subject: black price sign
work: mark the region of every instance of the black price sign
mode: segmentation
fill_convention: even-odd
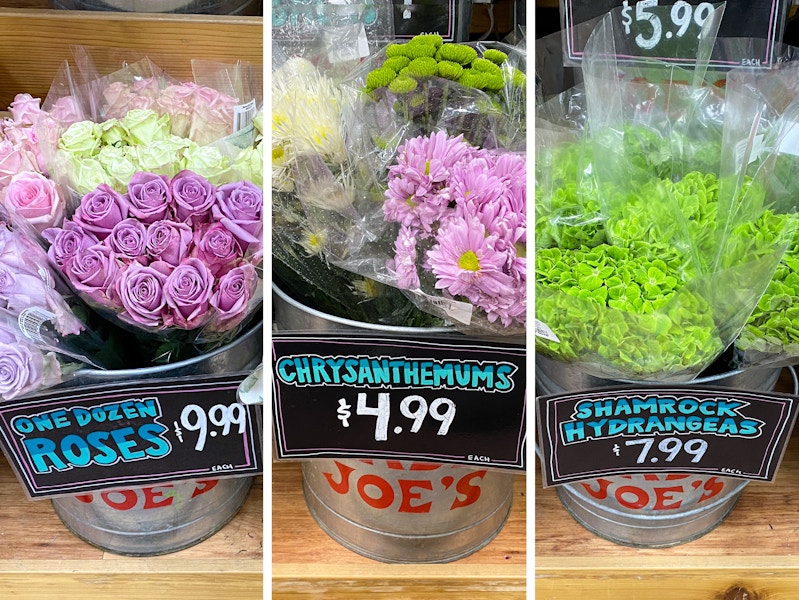
[[[695,60],[699,37],[703,27],[716,9],[724,11],[718,30],[717,38],[750,38],[762,40],[762,44],[725,45],[724,50],[715,50],[709,64],[726,67],[744,64],[753,66],[773,64],[777,43],[781,42],[784,33],[786,17],[790,2],[786,0],[756,1],[734,0],[718,3],[679,0],[675,2],[654,0],[561,0],[564,28],[564,42],[566,63],[577,64],[582,60],[584,47],[595,25],[609,12],[617,22],[614,27],[623,35],[617,42],[618,49],[625,48],[619,54],[619,58],[630,59],[634,57],[653,58],[666,61],[684,62]]]
[[[593,391],[537,397],[537,406],[544,484],[548,486],[608,475],[625,475],[639,473],[701,473],[757,480],[773,480],[796,417],[799,399],[787,394],[752,392],[722,388],[680,387],[659,387],[651,388],[617,387]]]
[[[139,486],[159,482],[198,478],[257,474],[261,472],[261,442],[258,407],[242,404],[237,399],[238,387],[247,373],[225,375],[106,384],[50,390],[46,393],[2,403],[0,407],[0,435],[7,455],[30,498],[41,498],[134,485]]]
[[[524,469],[525,415],[525,348],[513,347],[455,337],[437,342],[397,337],[392,339],[329,335],[321,339],[307,334],[273,334],[273,401],[275,436],[278,458],[289,459],[320,457],[401,458],[467,464],[481,463],[497,468]]]
[[[455,29],[456,13],[456,0],[392,0],[395,37],[399,39],[408,39],[416,35],[427,33],[439,34],[447,42],[458,41]]]

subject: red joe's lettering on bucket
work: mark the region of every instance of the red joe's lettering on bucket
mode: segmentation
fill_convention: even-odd
[[[123,511],[131,510],[135,508],[148,509],[156,509],[170,506],[174,503],[175,497],[170,491],[175,487],[169,483],[165,485],[130,489],[114,490],[100,493],[98,499],[112,509]],[[219,480],[198,480],[189,498],[194,498],[213,489],[217,484]],[[96,498],[96,494],[84,494],[75,496],[78,501],[88,504],[94,502]]]
[[[428,479],[399,477],[394,478],[373,473],[358,473],[356,468],[343,464],[338,461],[333,461],[338,473],[322,472],[332,491],[342,495],[353,493],[369,507],[380,510],[393,509],[400,513],[428,513],[434,508],[434,504],[447,503],[450,511],[471,505],[478,501],[481,495],[480,482],[486,474],[485,470],[471,471],[457,479],[442,469],[442,465],[430,463],[412,463],[407,467],[399,461],[386,461],[385,465],[389,470],[408,472],[430,472],[432,477]],[[362,460],[363,464],[374,465],[374,460]],[[431,472],[438,470],[442,477],[438,477]]]
[[[611,478],[600,478],[580,484],[590,496],[600,501],[611,499],[623,507],[633,510],[672,510],[680,508],[687,502],[699,504],[721,493],[725,487],[725,483],[714,476],[707,479],[685,474],[669,474],[665,475],[647,474],[638,478],[638,483],[629,475]],[[681,481],[677,484],[670,482]]]

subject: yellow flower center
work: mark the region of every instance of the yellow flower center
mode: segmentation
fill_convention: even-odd
[[[474,271],[478,271],[480,266],[478,258],[475,252],[469,250],[460,257],[458,261],[458,265],[461,269],[465,270]]]

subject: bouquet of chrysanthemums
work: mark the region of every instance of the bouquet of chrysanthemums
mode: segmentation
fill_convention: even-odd
[[[316,68],[309,59],[283,56],[272,74],[272,234],[273,274],[276,285],[299,301],[325,312],[354,320],[406,326],[437,325],[440,321],[418,310],[394,288],[337,267],[327,260],[327,226],[331,221],[351,212],[356,193],[354,172],[359,167],[351,162],[347,152],[343,116],[346,104],[350,101],[337,82]]]
[[[324,244],[324,255],[329,262],[378,283],[397,288],[421,310],[450,322],[461,331],[479,335],[519,336],[525,332],[526,292],[526,156],[524,152],[524,50],[518,47],[492,48],[462,44],[444,44],[440,36],[422,35],[406,43],[391,44],[344,80],[342,87],[346,94],[343,128],[350,168],[347,203],[321,211],[306,211],[305,215]]]
[[[139,331],[172,341],[177,330],[185,332],[180,341],[216,345],[233,339],[243,325],[254,315],[262,297],[262,190],[252,182],[242,181],[216,185],[195,171],[183,170],[170,177],[150,172],[136,172],[131,176],[124,194],[103,183],[84,195],[75,213],[59,227],[45,229],[44,236],[49,243],[49,257],[83,299],[99,312]]]

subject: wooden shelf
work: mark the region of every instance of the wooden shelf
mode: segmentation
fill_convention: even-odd
[[[183,597],[195,600],[217,600],[222,596],[242,600],[261,600],[263,596],[263,476],[256,477],[245,503],[234,519],[213,536],[194,546],[179,552],[155,557],[131,558],[105,552],[77,538],[60,521],[48,500],[29,501],[4,456],[0,460],[0,587],[3,597],[30,600],[65,598],[86,600],[140,598],[163,600]]]
[[[752,482],[745,487],[737,504],[729,515],[718,527],[699,539],[679,546],[663,549],[638,549],[613,544],[585,530],[562,507],[554,488],[542,489],[539,469],[536,464],[535,524],[535,587],[537,600],[569,600],[595,597],[622,598],[665,598],[675,600],[796,600],[799,588],[799,434],[793,434],[774,483]],[[778,389],[787,390],[787,379],[782,377]]]
[[[492,600],[523,600],[526,596],[526,476],[515,476],[513,506],[507,523],[495,538],[483,549],[458,561],[444,564],[386,564],[361,556],[341,546],[322,531],[308,512],[303,495],[300,462],[280,461],[272,465],[272,598],[276,600],[324,598],[328,600],[353,600],[392,597],[407,600],[430,600],[435,597],[450,600],[472,600],[485,598]]]

